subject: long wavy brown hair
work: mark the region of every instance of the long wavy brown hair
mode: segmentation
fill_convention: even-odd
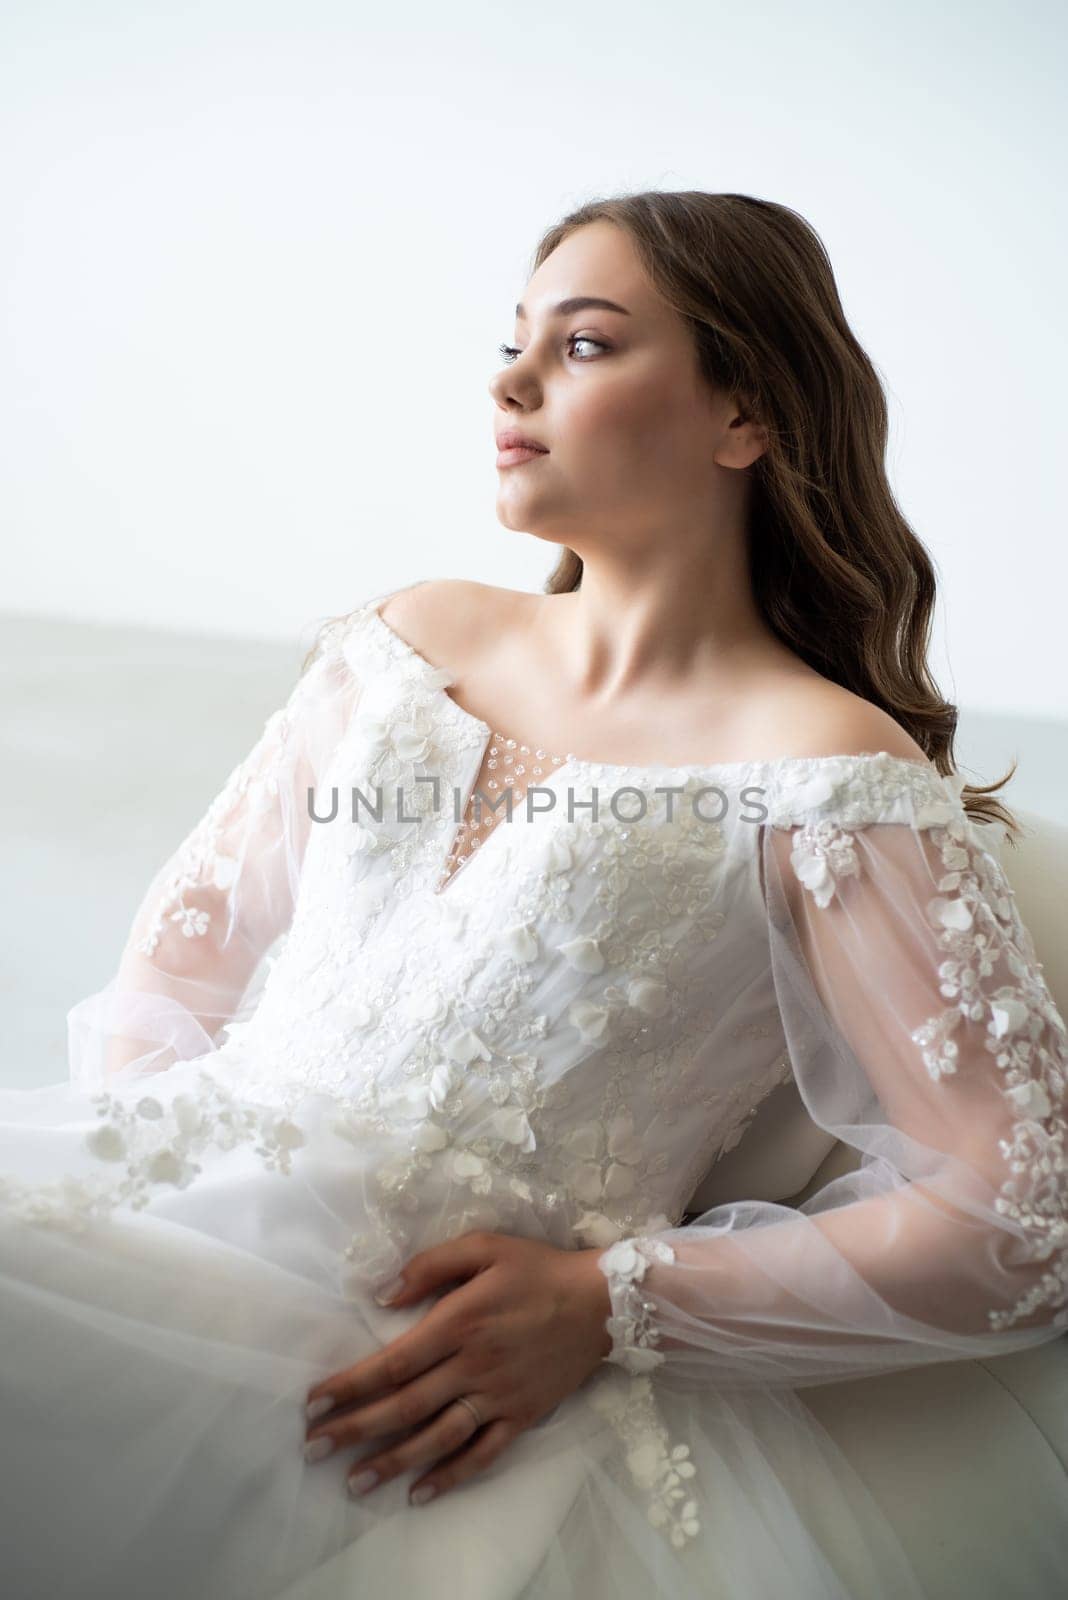
[[[957,773],[953,753],[959,710],[941,696],[927,662],[936,591],[935,570],[926,549],[897,506],[885,469],[889,412],[880,378],[846,321],[829,257],[816,231],[799,213],[782,204],[734,193],[648,191],[588,201],[548,228],[535,248],[532,273],[575,228],[604,219],[626,230],[653,286],[690,323],[705,380],[730,396],[767,432],[768,446],[751,468],[747,563],[755,600],[771,631],[816,671],[886,711],[908,732],[943,776]],[[1011,810],[991,796],[1016,773],[1016,761],[1006,775],[988,786],[964,785],[960,796],[968,815],[1003,822],[1014,845],[1019,826]],[[583,560],[567,547],[543,588],[550,595],[580,588]]]
[[[604,219],[626,230],[654,287],[691,325],[704,379],[730,396],[767,431],[768,446],[749,470],[748,566],[754,597],[768,625],[788,647],[821,674],[886,711],[908,732],[942,776],[957,775],[953,752],[959,710],[940,694],[927,662],[936,591],[935,570],[926,549],[897,506],[885,470],[889,414],[880,378],[846,321],[828,254],[815,230],[800,214],[782,204],[734,193],[649,191],[591,200],[550,226],[535,248],[532,273],[574,229]],[[963,785],[960,800],[969,816],[1002,823],[1013,845],[1020,827],[1011,810],[991,796],[1015,775],[1016,761],[1006,775],[988,786]],[[580,588],[583,560],[567,547],[542,588],[549,595]]]

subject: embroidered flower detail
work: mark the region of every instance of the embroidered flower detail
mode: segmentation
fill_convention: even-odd
[[[613,1348],[604,1360],[617,1363],[633,1373],[643,1373],[663,1363],[665,1356],[654,1348],[660,1336],[654,1319],[655,1305],[644,1300],[638,1287],[652,1261],[673,1262],[676,1256],[673,1248],[662,1240],[646,1237],[620,1240],[598,1258],[598,1266],[607,1278],[614,1315],[607,1320],[606,1327],[613,1340]]]
[[[610,1422],[624,1445],[626,1463],[633,1481],[645,1496],[648,1521],[662,1531],[676,1550],[700,1532],[698,1504],[687,1484],[697,1473],[690,1456],[690,1447],[683,1443],[672,1445],[657,1408],[649,1378],[638,1376],[627,1379],[619,1375],[610,1379],[603,1371],[590,1396],[590,1405]]]
[[[447,1147],[450,1141],[450,1135],[446,1129],[430,1120],[424,1120],[417,1129],[413,1141],[417,1149],[424,1153],[433,1154]]]
[[[169,920],[178,924],[183,935],[188,938],[203,936],[207,931],[211,920],[210,913],[201,909],[183,906],[171,914]]]
[[[519,1107],[510,1106],[497,1111],[491,1119],[491,1125],[500,1138],[526,1152],[534,1150],[536,1146],[536,1139],[527,1117]]]
[[[395,1090],[381,1093],[379,1104],[382,1112],[386,1114],[391,1122],[416,1122],[424,1120],[429,1114],[431,1104],[429,1090],[426,1084],[414,1083],[403,1085]]]
[[[454,1062],[443,1062],[432,1068],[427,1086],[427,1096],[430,1103],[436,1110],[441,1110],[450,1094],[462,1080],[462,1075]]]
[[[958,1030],[962,1020],[961,1011],[951,1009],[929,1019],[911,1033],[910,1037],[920,1048],[925,1066],[932,1081],[937,1082],[956,1073],[959,1050],[956,1042],[950,1036]]]
[[[98,1159],[109,1162],[121,1161],[125,1156],[127,1151],[126,1142],[122,1132],[118,1127],[108,1124],[103,1124],[87,1135],[86,1144],[92,1154]]]
[[[538,942],[534,932],[529,924],[516,924],[503,930],[501,937],[504,947],[514,960],[524,963],[530,963],[537,959],[539,952]]]
[[[826,908],[835,894],[839,877],[858,874],[859,868],[854,846],[848,834],[840,829],[832,819],[826,818],[808,824],[796,830],[790,860],[798,880],[809,891],[820,908]]]
[[[576,970],[590,974],[598,974],[605,968],[605,960],[596,939],[585,935],[556,946],[558,950]]]
[[[620,1238],[622,1233],[622,1226],[601,1212],[584,1211],[573,1225],[572,1231],[581,1242],[589,1247],[606,1247]]]
[[[1028,1006],[1011,992],[995,997],[991,1002],[990,1033],[999,1040],[1020,1031],[1027,1025],[1030,1014]]]
[[[393,748],[400,760],[407,763],[425,762],[434,750],[434,742],[430,735],[417,727],[400,723],[394,727],[392,740]]]
[[[1013,1113],[1011,1136],[997,1141],[1009,1171],[994,1202],[994,1210],[1022,1225],[1032,1261],[1057,1260],[1010,1309],[990,1308],[987,1320],[994,1331],[1004,1331],[1043,1306],[1056,1309],[1052,1325],[1068,1326],[1068,1205],[1063,1177],[1068,1163],[1068,1117],[1065,1112],[1068,1059],[1065,1049],[1066,1027],[1047,986],[1029,934],[1020,919],[1014,895],[997,855],[983,846],[984,825],[973,824],[958,802],[930,833],[942,857],[937,896],[927,903],[927,919],[946,958],[938,967],[940,993],[957,1004],[929,1018],[911,1033],[933,1082],[954,1078],[960,1070],[967,1034],[973,1051],[989,1051],[1002,1080],[1002,1092]],[[998,971],[1010,980],[992,989],[987,980]],[[926,824],[940,812],[930,806],[921,815]],[[946,779],[951,792],[959,796],[961,783]]]
[[[915,826],[924,829],[949,823],[961,812],[960,796],[966,783],[966,775],[955,773],[948,776],[940,776],[939,780],[950,792],[949,799],[939,795],[932,795],[917,805],[915,812]],[[1000,830],[1004,838],[1002,824],[991,824]]]
[[[340,1001],[328,994],[321,1003],[329,1008],[330,1019],[343,1030],[347,1038],[351,1039],[355,1034],[363,1032],[376,1025],[380,1020],[378,1011],[366,1002],[358,998]],[[309,1003],[309,1011],[313,1007]]]
[[[1052,1104],[1049,1096],[1043,1086],[1036,1082],[1030,1082],[1007,1090],[1008,1097],[1025,1118],[1042,1121],[1051,1114]]]
[[[183,1158],[170,1148],[160,1150],[148,1160],[145,1170],[148,1181],[154,1184],[164,1183],[180,1188],[187,1188],[201,1169],[198,1165]]]
[[[465,1028],[444,1041],[444,1047],[448,1054],[457,1062],[466,1066],[475,1059],[491,1060],[492,1052],[475,1031],[469,1028]]]
[[[568,1019],[580,1032],[584,1038],[591,1041],[599,1039],[604,1035],[611,1014],[608,1008],[585,999],[580,998],[572,1003],[568,1011]]]
[[[224,1152],[243,1144],[252,1146],[268,1168],[287,1174],[291,1171],[291,1152],[305,1144],[305,1133],[283,1110],[238,1098],[204,1070],[199,1071],[197,1095],[175,1094],[169,1110],[154,1096],[142,1096],[133,1107],[109,1092],[92,1100],[102,1120],[85,1135],[85,1148],[98,1160],[110,1166],[125,1162],[124,1176],[103,1186],[66,1178],[55,1183],[25,1187],[15,1183],[0,1185],[1,1191],[28,1221],[81,1231],[91,1218],[106,1216],[123,1203],[138,1211],[148,1204],[157,1185],[186,1188],[202,1169],[192,1158],[212,1146]]]
[[[641,977],[631,981],[627,988],[627,1000],[631,1006],[650,1016],[661,1016],[668,1010],[669,998],[667,986],[662,980],[646,977]]]
[[[622,1199],[634,1191],[643,1154],[642,1143],[635,1133],[633,1119],[628,1111],[615,1113],[607,1125],[599,1122],[587,1122],[567,1132],[562,1141],[564,1152],[577,1163],[568,1167],[568,1184],[578,1200],[587,1205],[594,1206]]]
[[[406,710],[400,706],[388,706],[379,710],[366,707],[354,717],[353,725],[368,753],[376,761],[386,757],[393,757],[408,765],[426,760],[434,748],[429,720],[418,711]]]
[[[474,1152],[466,1149],[455,1149],[452,1155],[451,1166],[451,1176],[457,1182],[469,1186],[475,1194],[488,1195],[492,1188],[492,1172],[487,1162]]]
[[[291,744],[292,732],[319,680],[317,670],[310,670],[295,686],[285,706],[270,715],[253,750],[232,772],[204,814],[159,875],[158,896],[141,924],[141,911],[133,947],[145,956],[155,956],[167,922],[175,923],[185,938],[203,938],[212,924],[212,908],[187,905],[185,896],[193,890],[215,897],[226,896],[222,908],[231,915],[235,905],[229,892],[234,888],[250,834],[264,832],[263,813],[276,808],[278,816],[270,823],[281,834],[286,829],[279,803],[280,785],[292,775],[296,759]]]
[[[810,777],[801,780],[793,785],[790,795],[791,802],[800,813],[816,809],[825,804],[834,797],[843,779],[835,780],[828,772],[817,772]]]
[[[341,1268],[339,1275],[339,1286],[343,1298],[351,1302],[364,1300],[375,1284],[390,1281],[404,1266],[404,1255],[395,1240],[387,1234],[372,1227],[365,1226],[353,1237],[343,1253],[343,1260],[349,1264]]]
[[[934,898],[927,906],[928,919],[937,927],[957,932],[966,932],[973,926],[973,916],[967,904],[961,899]]]

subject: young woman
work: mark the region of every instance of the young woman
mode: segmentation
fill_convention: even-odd
[[[874,369],[848,328],[821,242],[793,210],[739,194],[643,193],[587,204],[544,235],[492,391],[501,524],[565,547],[541,596],[443,578],[377,597],[326,623],[293,693],[145,895],[113,982],[71,1011],[71,1082],[0,1095],[0,1379],[5,1577],[19,1599],[308,1600],[448,1593],[474,1600],[739,1600],[922,1595],[911,1558],[863,1482],[797,1392],[835,1380],[1017,1350],[1059,1336],[1068,1320],[1067,1038],[996,853],[1010,813],[953,772],[954,708],[939,697],[925,663],[933,568],[886,485],[886,406]],[[778,1184],[693,1203],[728,1153],[764,1155],[776,1126]],[[838,1139],[859,1162],[798,1206],[788,1204]]]

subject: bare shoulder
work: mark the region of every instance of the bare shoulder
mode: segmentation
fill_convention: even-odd
[[[404,641],[433,664],[459,665],[475,656],[481,647],[498,637],[518,615],[524,603],[530,604],[530,595],[463,578],[438,578],[425,580],[393,593],[378,609],[380,617]]]
[[[763,731],[769,748],[780,749],[785,756],[813,756],[854,755],[884,752],[892,756],[920,761],[928,759],[920,745],[889,713],[859,695],[815,674],[783,686],[765,711],[769,722]]]

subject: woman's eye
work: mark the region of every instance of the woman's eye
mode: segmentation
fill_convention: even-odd
[[[579,335],[572,335],[568,341],[569,345],[575,343],[589,344],[601,349],[608,349],[607,345],[589,336]]]
[[[567,341],[569,347],[575,344],[589,344],[601,349],[609,348],[604,343],[589,336],[572,334]],[[498,346],[498,351],[504,363],[511,364],[521,352],[518,348],[503,343]],[[580,360],[588,358],[579,357]]]

